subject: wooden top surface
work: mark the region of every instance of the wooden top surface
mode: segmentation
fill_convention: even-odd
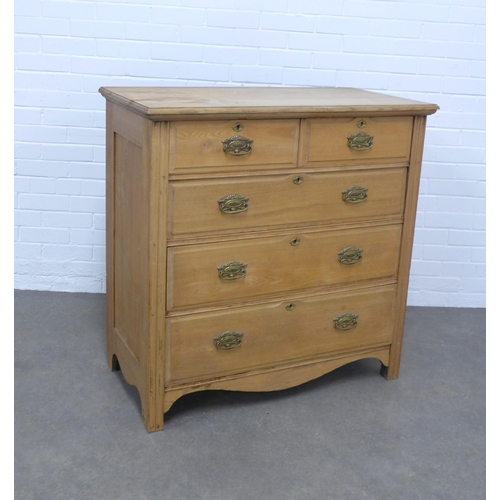
[[[128,108],[153,120],[182,119],[201,119],[211,117],[270,117],[278,112],[281,117],[316,117],[336,115],[356,115],[360,114],[381,115],[426,115],[433,114],[439,109],[437,105],[373,92],[350,88],[312,87],[179,87],[102,87],[98,90],[105,98]]]

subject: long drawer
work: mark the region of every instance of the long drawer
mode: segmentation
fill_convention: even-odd
[[[167,281],[168,285],[168,311],[177,308],[217,302],[235,302],[261,295],[381,278],[396,277],[398,267],[401,232],[401,224],[354,229],[291,233],[285,235],[206,244],[171,247],[168,251]]]
[[[172,238],[213,232],[230,233],[279,226],[295,226],[311,223],[337,222],[393,216],[402,216],[404,205],[407,168],[402,167],[325,173],[307,173],[223,179],[173,181],[169,183],[169,233]]]
[[[324,356],[341,351],[391,343],[394,320],[394,301],[397,287],[391,285],[362,291],[355,291],[309,297],[291,302],[282,301],[209,313],[197,314],[167,318],[167,348],[170,356],[165,356],[167,381],[176,382],[203,377],[213,377],[235,373],[243,373],[251,369],[285,363],[294,360]]]

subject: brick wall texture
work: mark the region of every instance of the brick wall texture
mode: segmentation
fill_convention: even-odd
[[[15,288],[22,289],[105,293],[105,101],[97,91],[100,86],[124,85],[205,86],[327,86],[354,87],[437,103],[441,109],[428,120],[409,292],[409,305],[462,307],[485,307],[485,71],[485,0],[253,0],[245,3],[234,0],[15,0],[15,23]]]

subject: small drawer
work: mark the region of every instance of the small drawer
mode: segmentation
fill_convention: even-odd
[[[195,314],[167,318],[167,335],[169,339],[166,375],[170,382],[174,382],[246,372],[251,369],[289,362],[295,360],[326,356],[336,352],[363,348],[376,345],[388,345],[392,339],[394,323],[394,306],[396,287],[392,285],[361,291],[353,291],[264,304],[209,313]]]
[[[235,171],[238,167],[250,170],[293,168],[297,166],[300,120],[274,120],[238,120],[190,121],[171,122],[170,127],[170,144],[169,171],[176,174],[191,173],[204,173],[224,171]]]
[[[300,166],[340,166],[356,164],[371,165],[397,163],[409,161],[413,120],[412,116],[386,117],[374,118],[366,117],[323,119],[306,119],[303,136],[302,155],[299,162]]]
[[[236,303],[263,295],[309,289],[366,280],[395,277],[398,269],[401,223],[392,225],[354,229],[291,233],[285,236],[276,236],[207,244],[169,247],[167,276],[168,280],[168,310],[214,303]]]
[[[390,169],[347,171],[343,172],[303,174],[291,174],[220,180],[207,179],[202,181],[181,180],[169,182],[169,236],[173,238],[212,233],[240,233],[245,230],[319,223],[354,221],[392,216],[403,216],[407,167]]]

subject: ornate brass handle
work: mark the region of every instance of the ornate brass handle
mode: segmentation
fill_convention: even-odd
[[[251,145],[254,141],[243,136],[239,135],[235,135],[222,141],[223,147],[223,152],[236,156],[240,156],[245,155],[251,153],[252,149]]]
[[[350,246],[343,249],[337,253],[339,262],[345,265],[352,265],[362,261],[362,254],[363,250],[354,246]]]
[[[237,261],[231,261],[225,264],[224,264],[217,268],[218,270],[218,275],[220,279],[227,280],[234,280],[244,278],[246,275],[246,266],[248,265]]]
[[[364,132],[357,132],[347,138],[348,142],[348,147],[354,150],[359,151],[363,151],[372,148],[374,136],[372,136]]]
[[[243,333],[234,331],[226,331],[213,339],[216,348],[222,350],[229,350],[241,346],[242,342]]]
[[[344,331],[352,329],[357,326],[357,321],[358,315],[348,312],[347,312],[333,319],[335,329]]]
[[[342,192],[342,198],[344,202],[351,203],[359,203],[365,201],[368,197],[367,193],[368,189],[358,185],[354,185]]]
[[[248,204],[249,198],[243,196],[238,194],[231,194],[219,200],[218,199],[219,207],[220,211],[226,214],[235,214],[243,212],[248,209]]]

